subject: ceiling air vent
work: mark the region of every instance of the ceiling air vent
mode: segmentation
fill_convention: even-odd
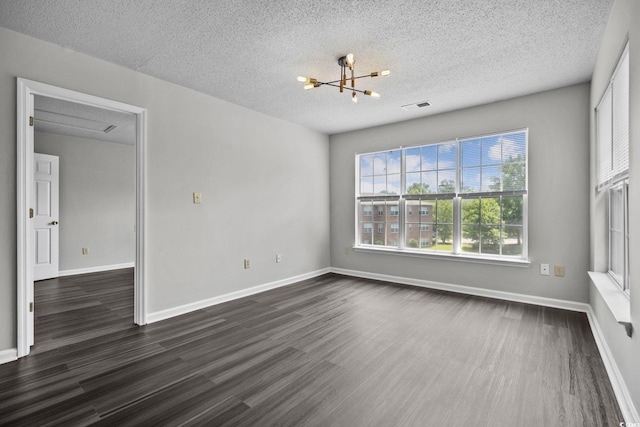
[[[403,109],[407,111],[411,111],[430,106],[432,104],[428,101],[423,101],[421,102],[415,103],[402,106]]]

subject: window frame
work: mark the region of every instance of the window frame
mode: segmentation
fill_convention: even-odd
[[[630,81],[629,68],[629,46],[628,41],[619,57],[608,84],[603,93],[594,111],[596,132],[596,182],[595,193],[601,193],[606,191],[607,215],[606,223],[607,239],[607,274],[614,283],[629,297],[631,290],[629,267],[629,167],[628,163],[630,142],[629,133],[630,114],[629,105],[629,87]],[[614,231],[612,208],[614,210],[612,192],[622,188],[622,245],[615,249],[621,249],[621,259],[612,259],[618,252],[614,251]],[[622,271],[617,271],[614,265],[622,262]],[[627,99],[618,100],[615,95],[622,94]],[[616,85],[616,81],[624,89],[621,93]],[[620,137],[621,133],[624,137],[621,152]],[[618,113],[622,105],[622,116]],[[620,128],[620,119],[624,127]]]
[[[413,146],[404,146],[373,152],[356,153],[355,158],[356,171],[355,176],[356,185],[355,200],[356,204],[355,231],[355,251],[383,252],[409,256],[447,258],[473,262],[491,263],[501,265],[529,266],[528,251],[528,163],[529,133],[527,127],[488,134],[417,145]],[[459,188],[461,170],[460,147],[462,142],[475,138],[492,138],[516,133],[524,133],[524,190],[512,191],[491,191],[468,193],[461,192]],[[488,197],[499,197],[501,196],[522,197],[522,245],[521,254],[515,255],[502,254],[502,250],[505,245],[501,237],[499,254],[475,253],[462,251],[462,199]],[[406,184],[408,171],[406,165],[406,154],[408,150],[455,143],[456,151],[455,180],[455,193],[408,194]],[[435,221],[435,207],[438,200],[452,200],[453,208],[452,239],[453,245],[452,251],[426,250],[420,248],[410,248],[406,242],[405,234],[409,225],[417,221],[423,216],[420,207],[416,210],[418,217],[413,220],[409,219],[408,212],[412,213],[415,209],[407,208],[408,202],[414,200],[433,202],[434,216]],[[358,233],[358,215],[360,202],[379,201],[397,203],[399,211],[399,247],[377,246],[363,243]],[[362,156],[378,155],[385,153],[390,158],[396,150],[400,150],[401,166],[401,194],[388,194],[360,195],[361,181],[360,168]],[[501,219],[501,227],[510,226]],[[432,228],[434,235],[437,228],[435,222]],[[442,223],[446,226],[451,223]]]

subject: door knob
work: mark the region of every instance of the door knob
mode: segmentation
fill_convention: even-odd
[[[58,221],[55,221],[55,220],[51,222],[51,225],[58,225]]]

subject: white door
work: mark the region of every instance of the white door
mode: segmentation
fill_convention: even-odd
[[[59,158],[56,156],[34,153],[34,216],[33,220],[34,228],[34,246],[35,250],[34,261],[34,281],[58,277],[59,267],[59,228],[58,224],[59,216]]]

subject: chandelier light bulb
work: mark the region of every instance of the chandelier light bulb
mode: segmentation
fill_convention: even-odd
[[[357,103],[358,102],[357,93],[354,91],[352,94],[352,99],[353,103]]]
[[[383,69],[380,73],[381,76],[387,76],[389,75],[391,71],[388,69],[384,70]]]
[[[302,76],[298,76],[297,79],[300,82],[307,82],[308,79],[306,77]]]
[[[347,56],[346,54],[346,61],[349,68],[353,68],[355,62],[354,57],[355,56],[351,53],[350,52]]]

